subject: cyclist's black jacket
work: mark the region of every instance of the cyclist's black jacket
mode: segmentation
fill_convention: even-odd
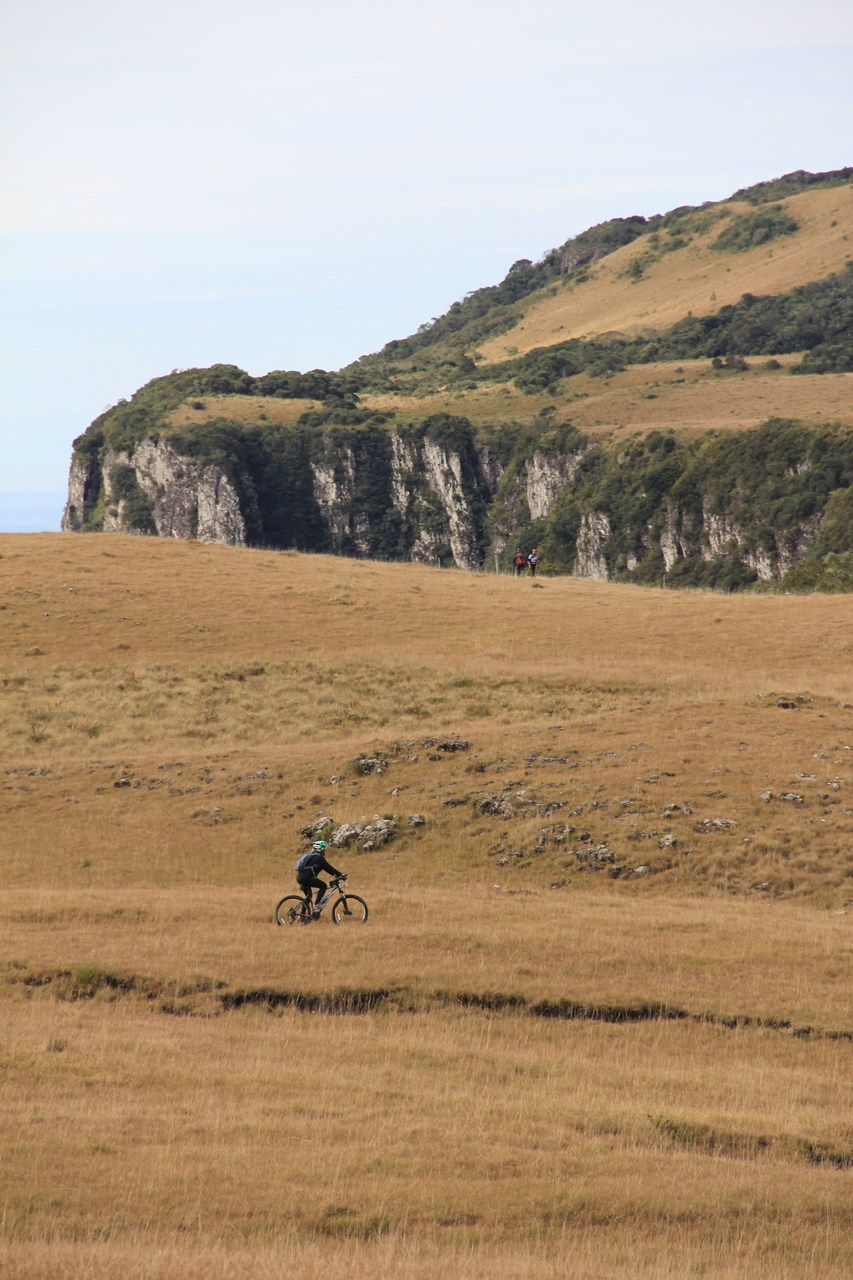
[[[316,877],[321,870],[335,877],[341,877],[344,873],[334,868],[321,853],[311,851],[297,871],[297,881],[303,877],[310,878]]]

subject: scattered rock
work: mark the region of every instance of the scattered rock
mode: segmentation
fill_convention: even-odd
[[[663,805],[662,811],[665,816],[673,816],[679,814],[686,816],[692,816],[692,809],[689,803],[680,804],[674,803]]]
[[[371,851],[380,845],[388,842],[393,839],[396,832],[397,824],[395,819],[384,819],[375,814],[372,822],[365,827],[360,835],[359,840],[362,850]]]
[[[420,744],[423,749],[427,750],[431,749],[440,752],[450,752],[467,751],[469,748],[469,742],[454,736],[443,739],[439,739],[425,738],[421,740]]]
[[[766,881],[754,884],[751,887],[753,891],[762,892],[770,891],[771,887],[771,883]]]
[[[356,772],[362,775],[366,776],[374,774],[381,775],[388,769],[388,761],[376,756],[362,756],[360,755],[353,760],[352,765]]]
[[[333,819],[327,815],[323,814],[318,817],[315,821],[300,829],[300,834],[310,841],[317,838],[326,827],[333,825]]]
[[[344,823],[333,830],[328,842],[337,848],[344,848],[350,841],[355,840],[363,829],[363,824],[357,823]]]
[[[638,866],[633,869],[633,875],[644,875],[650,873],[651,867],[647,864],[643,864]]]
[[[725,829],[733,827],[737,824],[736,820],[729,818],[708,818],[700,821],[694,828],[694,830],[701,831],[708,831],[714,829]]]
[[[192,820],[196,821],[209,826],[220,825],[233,820],[233,816],[221,807],[217,806],[209,810],[197,810],[191,816]]]
[[[563,756],[552,756],[542,755],[537,752],[531,752],[525,759],[525,763],[529,765],[539,764],[544,765],[559,764],[574,768],[578,767],[577,761],[569,761],[567,757]]]
[[[776,702],[776,706],[781,709],[798,709],[797,703],[791,699],[785,698],[779,698]]]
[[[761,794],[760,799],[765,803],[769,803],[774,797],[774,793],[770,790],[767,790]]]
[[[497,816],[512,817],[516,810],[508,795],[499,795],[495,793],[487,793],[478,802],[477,806],[482,813]]]
[[[788,791],[780,793],[779,799],[797,804],[801,804],[805,801],[801,794],[794,792]]]
[[[409,815],[406,821],[408,826],[415,828],[425,825],[426,820],[422,814],[418,813],[414,813]]]
[[[667,833],[662,836],[658,842],[658,846],[661,848],[671,848],[677,845],[677,837],[671,833]]]
[[[335,848],[342,848],[356,841],[364,852],[371,851],[394,838],[397,827],[396,818],[383,818],[375,814],[370,823],[355,822],[341,824],[333,829],[328,839],[329,844]]]
[[[568,824],[557,824],[551,827],[542,828],[539,832],[537,842],[537,847],[544,848],[547,844],[559,845],[564,843],[568,837],[575,834],[575,828]]]
[[[575,857],[590,870],[598,870],[615,863],[615,853],[605,842],[597,845],[575,850]]]

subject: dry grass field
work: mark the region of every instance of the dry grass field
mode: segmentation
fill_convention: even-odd
[[[853,1266],[853,849],[853,598],[681,594],[560,578],[531,580],[109,535],[0,536],[0,1004],[0,1274],[7,1278],[354,1277],[418,1280],[848,1277]],[[395,816],[398,836],[380,849],[333,854],[372,909],[366,926],[280,929],[271,921],[275,900],[289,890],[302,827],[325,813],[336,822]]]

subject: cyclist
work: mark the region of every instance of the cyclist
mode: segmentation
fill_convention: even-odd
[[[326,859],[327,841],[318,840],[313,843],[312,849],[298,859],[295,865],[297,883],[310,904],[312,887],[317,890],[313,911],[314,918],[319,918],[320,908],[328,891],[327,884],[318,878],[318,872],[322,871],[337,878],[346,879],[345,874],[332,866]]]

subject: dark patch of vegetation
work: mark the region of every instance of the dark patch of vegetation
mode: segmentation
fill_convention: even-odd
[[[853,335],[847,337],[820,343],[805,354],[800,363],[792,368],[791,372],[795,374],[816,374],[853,372]]]
[[[111,468],[109,477],[111,490],[115,499],[123,504],[123,520],[128,527],[144,534],[156,534],[157,530],[154,522],[152,505],[148,497],[139,486],[134,467],[124,463],[117,463]]]
[[[379,425],[372,424],[361,428],[333,427],[324,440],[340,492],[348,494],[338,508],[348,519],[352,533],[345,535],[341,550],[343,554],[360,555],[364,546],[371,558],[384,560],[401,558],[407,551],[409,545],[402,516],[391,500],[392,486],[392,457],[390,437]]]
[[[320,432],[301,424],[288,429],[266,424],[246,432],[244,442],[246,461],[256,497],[260,521],[259,541],[268,546],[301,550],[328,551],[326,525],[314,492],[312,463],[318,456]]]
[[[260,1007],[270,1011],[289,1007],[308,1012],[348,1014],[371,1012],[387,1003],[392,992],[386,989],[343,990],[325,993],[309,993],[268,988],[259,988],[244,991],[225,994],[220,997],[222,1008],[227,1011],[251,1006]]]
[[[813,173],[802,170],[794,171],[775,179],[762,182],[740,189],[733,194],[731,200],[744,200],[757,205],[777,201],[813,188],[830,188],[849,184],[853,179],[853,167],[846,167],[835,171]]]
[[[799,229],[799,225],[779,204],[767,206],[757,211],[735,216],[729,224],[711,244],[711,248],[727,252],[743,252],[771,241],[779,237],[793,234]]]
[[[708,1155],[715,1155],[739,1159],[756,1159],[766,1152],[778,1157],[805,1160],[814,1165],[825,1165],[840,1170],[853,1168],[853,1150],[849,1146],[838,1148],[789,1135],[755,1134],[724,1130],[702,1123],[692,1122],[673,1117],[649,1115],[650,1123],[675,1146]]]

